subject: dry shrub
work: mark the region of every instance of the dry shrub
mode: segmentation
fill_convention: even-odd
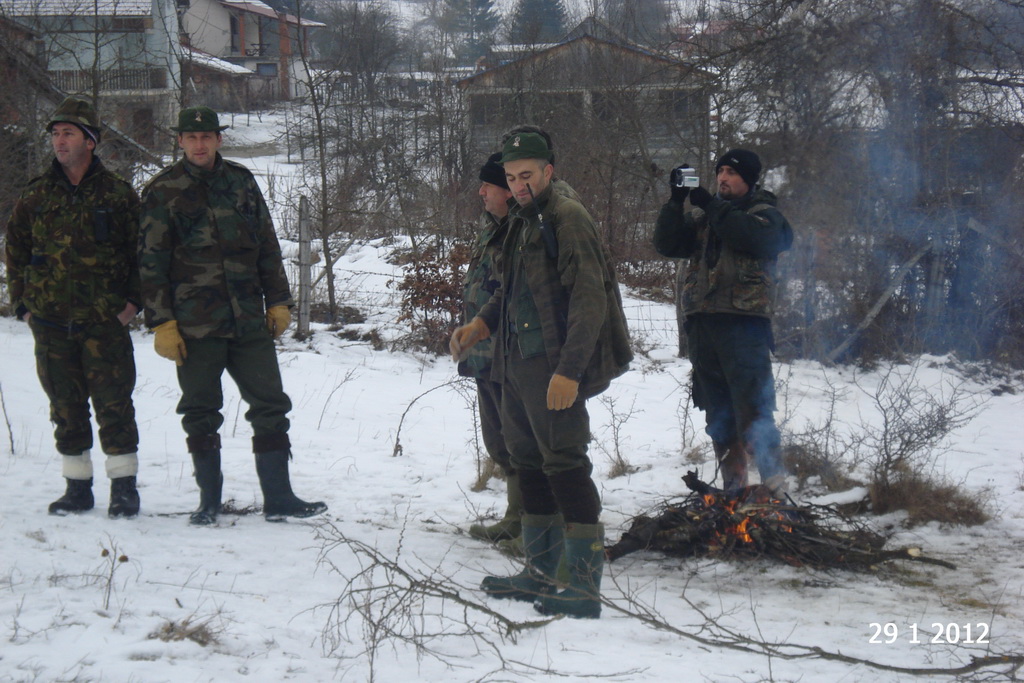
[[[240,516],[245,516],[262,514],[262,506],[255,504],[242,504],[232,498],[222,503],[221,508],[221,513]]]
[[[357,329],[349,328],[337,330],[336,334],[339,338],[347,341],[369,343],[375,351],[380,351],[385,350],[386,346],[377,328],[371,328],[368,332],[364,332]]]
[[[941,482],[919,475],[909,474],[883,482],[876,481],[869,486],[872,509],[875,514],[883,514],[898,510],[905,510],[908,514],[907,524],[912,527],[932,521],[950,525],[972,526],[982,524],[991,519],[981,495],[969,495],[958,486],[947,482]]]
[[[445,251],[436,247],[428,247],[414,255],[394,254],[391,261],[402,266],[406,274],[400,281],[388,283],[401,293],[400,313],[397,321],[410,323],[410,334],[396,341],[395,349],[417,349],[440,355],[447,354],[450,335],[461,319],[463,310],[463,280],[465,268],[469,261],[470,249],[465,245],[456,245]]]
[[[474,492],[479,492],[487,489],[487,485],[491,478],[502,480],[508,480],[504,471],[495,461],[488,457],[480,465],[480,470],[477,477],[469,489]]]
[[[158,639],[165,642],[172,642],[188,640],[205,647],[209,645],[219,643],[220,630],[211,627],[212,617],[204,620],[196,620],[192,615],[180,621],[169,621],[161,626],[158,630],[149,635],[149,639]]]
[[[788,444],[783,447],[783,461],[787,470],[798,478],[798,486],[802,489],[809,478],[818,477],[823,485],[830,491],[844,491],[862,484],[848,475],[846,469],[840,461],[824,452],[813,441],[801,444]]]
[[[346,325],[366,323],[366,315],[356,307],[346,305],[338,306],[336,314],[332,314],[329,306],[322,302],[313,301],[310,306],[310,319],[314,322],[328,324],[331,331],[335,331]]]

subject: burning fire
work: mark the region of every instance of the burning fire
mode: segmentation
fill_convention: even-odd
[[[829,507],[801,506],[780,500],[765,486],[753,486],[727,492],[714,488],[699,480],[695,472],[689,472],[682,478],[691,492],[682,502],[664,506],[659,516],[639,515],[619,542],[606,548],[607,561],[613,561],[637,550],[654,549],[682,557],[715,555],[727,559],[771,557],[793,565],[823,568],[842,568],[873,571],[879,564],[891,559],[913,560],[955,569],[955,565],[938,559],[925,557],[918,548],[883,550],[886,538]]]
[[[749,486],[732,495],[725,492],[706,493],[701,496],[704,504],[703,510],[713,514],[716,519],[715,529],[708,541],[709,547],[722,547],[737,544],[755,544],[755,535],[759,529],[762,521],[773,521],[775,528],[788,533],[792,532],[792,526],[776,524],[786,520],[786,515],[777,507],[783,502],[772,497],[763,486]]]

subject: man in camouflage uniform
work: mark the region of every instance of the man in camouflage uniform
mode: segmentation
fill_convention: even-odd
[[[92,400],[111,485],[109,517],[135,517],[141,506],[136,486],[138,435],[132,397],[136,376],[132,342],[126,326],[142,306],[135,249],[138,231],[139,199],[131,185],[106,169],[94,152],[102,131],[94,107],[84,99],[69,97],[59,105],[48,125],[55,157],[47,173],[31,181],[21,196],[8,223],[6,253],[11,298],[18,318],[28,322],[34,337],[38,376],[48,397],[58,453],[62,454],[62,473],[67,481],[65,494],[48,507],[51,514],[81,513],[93,508],[91,448],[93,444],[89,405]]]
[[[654,247],[663,256],[690,259],[681,293],[689,355],[693,370],[693,396],[695,405],[705,411],[707,433],[712,440],[726,490],[747,486],[747,457],[752,454],[762,481],[780,495],[785,492],[785,472],[781,459],[780,436],[774,421],[775,397],[770,355],[774,348],[771,327],[772,306],[775,295],[775,268],[778,255],[792,246],[793,229],[776,207],[776,196],[757,185],[761,169],[760,158],[750,150],[734,149],[721,156],[716,165],[718,193],[713,196],[701,186],[690,190],[670,181],[672,196],[663,207],[656,224]],[[694,210],[685,213],[683,203],[688,195]]]
[[[250,408],[244,417],[252,424],[256,466],[264,498],[264,515],[270,522],[290,517],[308,517],[326,511],[325,503],[303,501],[292,493],[288,465],[291,454],[288,434],[291,403],[283,388],[274,342],[289,326],[292,301],[282,261],[281,251],[267,207],[253,175],[242,165],[221,158],[222,131],[217,114],[206,106],[181,110],[176,129],[184,158],[156,175],[143,191],[139,260],[147,326],[154,328],[156,353],[176,362],[182,397],[178,405],[200,492],[200,506],[189,518],[193,525],[213,525],[220,511],[222,487],[220,427],[223,423],[221,375],[227,369]]]
[[[524,510],[522,530],[527,569],[512,577],[486,577],[481,587],[493,596],[533,602],[542,613],[594,618],[600,615],[599,591],[604,556],[599,494],[591,477],[592,465],[587,455],[590,432],[585,400],[608,388],[611,380],[625,371],[632,356],[618,286],[591,216],[579,202],[553,190],[552,151],[544,135],[532,132],[515,134],[504,143],[501,161],[516,204],[510,211],[508,234],[501,255],[501,285],[476,317],[453,333],[450,350],[456,358],[478,341],[494,335],[492,380],[502,384],[502,423],[513,466],[518,471]],[[555,572],[564,548],[569,575],[568,588],[555,593]]]
[[[490,380],[492,345],[488,339],[470,348],[458,365],[459,375],[476,378],[481,433],[488,456],[505,472],[507,485],[507,508],[502,519],[492,525],[475,524],[470,526],[469,535],[482,540],[497,541],[514,539],[520,535],[522,507],[517,474],[510,461],[511,457],[505,445],[500,419],[501,385]],[[490,156],[479,172],[480,186],[479,191],[484,207],[478,238],[468,266],[464,284],[464,322],[470,321],[487,302],[498,286],[499,273],[496,262],[507,231],[510,193],[502,166],[498,162],[502,156],[500,152]]]

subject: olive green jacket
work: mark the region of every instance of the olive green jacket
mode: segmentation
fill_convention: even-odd
[[[771,318],[777,286],[775,272],[778,255],[792,246],[793,232],[789,223],[776,207],[776,196],[769,192],[758,188],[748,196],[735,202],[715,197],[705,211],[697,208],[685,213],[682,202],[669,201],[662,208],[657,221],[653,240],[657,252],[668,257],[689,259],[681,296],[684,314],[688,316],[701,313],[728,313]]]
[[[141,299],[136,250],[139,221],[139,199],[131,185],[105,168],[99,159],[95,158],[78,186],[72,187],[56,158],[46,173],[30,182],[17,202],[7,227],[6,254],[11,302],[19,318],[29,311],[39,322],[59,325],[85,325],[113,321],[129,301],[141,308]]]
[[[501,255],[501,285],[479,313],[494,338],[494,362],[491,379],[499,383],[503,382],[510,339],[517,338],[521,348],[536,345],[523,337],[536,335],[552,372],[580,382],[579,396],[586,399],[608,388],[611,380],[626,371],[632,355],[618,284],[602,245],[593,218],[579,202],[567,196],[552,183],[527,207],[514,206],[509,216],[509,230]],[[521,302],[513,301],[507,289],[519,260],[532,301],[531,306],[539,318],[541,330],[526,332],[520,329],[514,337],[509,331],[510,319],[522,321],[533,311],[509,311],[510,306],[522,306]],[[547,255],[540,231],[537,206],[557,236],[558,255],[555,260]]]

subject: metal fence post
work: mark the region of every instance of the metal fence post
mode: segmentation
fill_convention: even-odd
[[[303,338],[308,337],[310,321],[311,275],[310,212],[307,196],[301,196],[299,203],[299,218],[298,222],[299,234],[299,271],[298,326],[297,331],[299,336]]]

